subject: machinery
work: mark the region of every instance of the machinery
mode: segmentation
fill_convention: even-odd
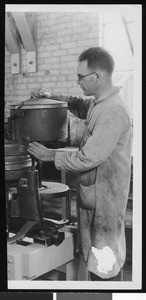
[[[41,162],[30,156],[27,151],[27,146],[30,141],[38,141],[47,147],[54,148],[65,147],[67,140],[67,103],[48,99],[33,98],[19,104],[14,104],[10,106],[10,116],[8,122],[8,130],[5,137],[5,170],[6,192],[7,236],[8,272],[8,280],[28,280],[33,279],[61,265],[70,261],[74,258],[75,243],[74,242],[74,234],[72,233],[70,219],[65,219],[60,221],[44,218],[43,214],[42,197],[45,192],[48,196],[48,201],[53,197],[68,197],[69,193],[69,187],[63,184],[47,182],[42,182],[42,173]]]

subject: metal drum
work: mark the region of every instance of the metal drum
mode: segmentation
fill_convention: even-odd
[[[37,141],[41,142],[46,141],[56,141],[54,140],[66,141],[68,136],[67,127],[67,103],[55,100],[48,99],[44,98],[34,98],[24,102],[24,104],[16,115],[16,110],[19,106],[18,102],[17,104],[10,105],[11,128],[12,134],[12,139],[18,141],[23,140],[28,141]],[[13,114],[16,117],[12,118]]]
[[[14,142],[9,141],[5,141],[5,180],[8,181],[17,181],[22,177],[26,177],[27,173],[28,170],[31,169],[32,165],[32,160],[30,157],[30,155],[26,154],[26,152],[25,147]]]

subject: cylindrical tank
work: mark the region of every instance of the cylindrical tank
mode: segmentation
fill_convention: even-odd
[[[5,180],[6,180],[8,185],[9,185],[8,182],[16,181],[16,182],[22,177],[26,177],[27,171],[31,169],[32,165],[32,160],[30,156],[31,155],[26,154],[26,150],[24,146],[19,144],[15,142],[5,140]]]
[[[47,141],[66,141],[68,136],[67,123],[67,103],[60,101],[43,98],[32,98],[32,99],[25,101],[24,104],[19,111],[13,118],[12,115],[14,115],[19,105],[15,103],[12,105],[10,105],[11,129],[12,133],[12,139],[18,141],[24,140],[29,142],[30,141],[40,141],[38,142]]]

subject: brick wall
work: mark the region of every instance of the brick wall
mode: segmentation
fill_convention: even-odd
[[[46,13],[42,12],[37,14],[37,72],[33,73],[28,73],[26,69],[26,52],[22,45],[21,50],[21,73],[12,75],[10,68],[10,54],[5,47],[5,123],[9,115],[9,104],[16,102],[26,101],[30,96],[32,89],[43,87],[54,92],[75,95],[83,95],[81,90],[77,83],[76,69],[77,65],[77,58],[82,51],[92,46],[98,46],[99,44],[99,21],[99,17],[97,13],[85,13],[87,12],[79,13]]]

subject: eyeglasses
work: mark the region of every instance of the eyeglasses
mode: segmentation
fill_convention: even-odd
[[[99,79],[99,75],[95,72],[91,72],[93,73],[90,73],[86,75],[77,74],[79,83],[83,78],[84,78],[90,75],[95,74],[96,74]]]

